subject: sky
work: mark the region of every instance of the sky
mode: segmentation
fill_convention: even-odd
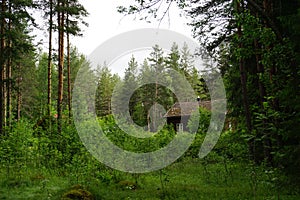
[[[159,28],[166,29],[177,32],[186,36],[191,39],[192,37],[191,27],[186,24],[190,21],[181,14],[183,14],[175,4],[171,6],[169,14],[165,16],[164,20],[160,23],[156,19],[152,20],[154,22],[149,23],[139,20],[140,16],[136,15],[125,16],[117,12],[117,6],[123,5],[123,6],[127,7],[134,4],[134,0],[94,0],[79,0],[89,13],[89,16],[84,20],[90,25],[87,27],[83,27],[83,36],[74,38],[71,43],[77,47],[79,52],[89,57],[97,47],[106,41],[119,34],[138,29],[145,28]],[[116,60],[109,67],[112,73],[117,73],[121,76],[123,75],[128,62],[132,55],[132,53],[121,57]],[[133,55],[141,65],[145,57],[149,55],[149,51],[144,52],[144,56],[141,52],[137,55]]]
[[[134,0],[78,0],[85,8],[89,14],[84,21],[88,23],[89,27],[83,26],[82,31],[83,36],[71,37],[71,45],[77,47],[78,52],[88,57],[102,44],[115,36],[131,31],[144,28],[165,29],[182,34],[191,39],[192,37],[191,27],[187,25],[189,19],[185,18],[182,11],[177,7],[175,3],[170,7],[169,12],[160,24],[157,19],[152,19],[150,23],[139,20],[140,15],[130,15],[126,16],[117,12],[117,6],[121,5],[127,7],[134,4]],[[119,56],[117,60],[114,60],[113,66],[109,66],[109,67],[113,73],[117,73],[122,76],[129,61],[133,54]],[[47,31],[36,30],[32,34],[36,36],[36,43],[41,43],[40,50],[47,52],[48,50],[48,42]],[[149,50],[144,52],[135,52],[134,56],[140,64],[143,62],[144,58],[149,55]],[[39,13],[34,13],[37,23],[42,26],[46,22],[41,17]],[[57,45],[57,39],[56,34],[54,34],[53,45]]]
[[[116,7],[120,5],[128,6],[133,0],[89,0],[80,0],[81,4],[86,8],[89,14],[85,21],[90,25],[83,28],[84,32],[82,37],[75,37],[71,43],[77,47],[80,53],[88,56],[101,44],[112,37],[125,32],[141,28],[160,28],[167,29],[178,32],[187,36],[191,38],[191,28],[187,24],[188,20],[184,17],[180,17],[181,11],[177,8],[175,4],[170,10],[170,17],[166,16],[160,25],[158,22],[150,23],[150,24],[144,21],[140,21],[138,15],[134,20],[135,16],[124,16],[118,13]]]

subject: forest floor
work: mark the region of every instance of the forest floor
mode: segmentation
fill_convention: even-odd
[[[293,187],[282,183],[284,178],[275,171],[267,170],[263,167],[255,167],[243,162],[235,162],[223,160],[222,162],[213,162],[190,158],[176,162],[164,169],[159,171],[143,174],[131,174],[121,172],[107,168],[106,173],[102,172],[104,178],[100,179],[84,173],[74,174],[64,173],[60,170],[38,169],[27,169],[27,173],[18,174],[16,171],[7,172],[2,167],[0,177],[0,200],[25,200],[48,199],[52,200],[61,199],[83,199],[87,200],[92,199],[125,199],[211,199],[232,199],[236,200],[255,199],[261,199],[268,200],[277,199],[296,200],[300,199],[299,191],[294,191]]]

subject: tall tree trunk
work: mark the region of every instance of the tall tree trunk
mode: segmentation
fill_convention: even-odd
[[[266,159],[269,164],[273,165],[273,161],[272,150],[271,134],[273,134],[269,131],[264,131],[264,154]],[[272,20],[273,14],[273,5],[271,1],[269,0],[264,0],[263,2],[264,10],[271,18]],[[272,65],[269,73],[271,85],[273,85],[274,84],[272,79],[274,74],[276,70],[274,65]],[[266,92],[264,91],[264,93],[260,94],[266,96]],[[275,109],[276,105],[273,105],[273,108]],[[263,123],[267,123],[265,119]],[[267,22],[266,21],[266,26],[268,26]],[[265,47],[268,48],[272,48],[270,47]],[[273,94],[276,92],[272,92]],[[268,112],[266,111],[264,110],[264,112]],[[266,126],[265,124],[264,126]]]
[[[3,75],[2,77],[3,71],[3,66],[1,63],[0,70],[0,136],[3,132],[4,123],[3,114],[3,89],[2,91],[3,85]],[[1,47],[0,53],[2,53],[2,44]]]
[[[62,111],[63,91],[63,77],[64,57],[64,13],[63,8],[64,10],[64,5],[63,0],[59,0],[58,3],[58,9],[59,7],[58,16],[58,46],[59,44],[58,51],[58,100],[57,104],[58,124],[58,133],[61,134],[62,130]]]
[[[18,89],[17,104],[17,121],[20,121],[21,117],[21,112],[22,100],[22,96],[21,89]]]
[[[17,86],[18,90],[17,88],[17,121],[20,121],[21,117],[21,111],[22,99],[21,86],[21,82],[22,78],[20,73],[21,69],[20,64],[18,67],[18,71]]]
[[[259,90],[259,94],[260,100],[259,98],[260,109],[262,113],[266,113],[268,111],[266,111],[264,106],[264,102],[266,102],[266,97],[267,95],[265,86],[263,82],[260,77],[262,75],[266,72],[265,71],[264,67],[261,63],[261,56],[257,54],[256,55],[256,60],[258,85]],[[262,128],[260,129],[261,135],[264,139],[263,141],[264,143],[264,155],[268,162],[268,163],[272,163],[272,157],[271,152],[269,147],[270,145],[269,131],[267,131],[267,119],[262,119]],[[257,41],[254,42],[255,49],[259,50],[261,48]]]
[[[7,113],[7,76],[6,78],[7,72],[7,63],[6,60],[3,66],[3,75],[2,73],[3,79],[3,89],[2,87],[3,93],[3,121],[5,128],[7,125],[7,115],[6,117]],[[7,44],[5,44],[5,48],[7,51]]]
[[[245,60],[242,58],[240,58],[239,62],[239,66],[241,83],[243,100],[244,112],[245,112],[246,124],[248,133],[251,134],[252,130],[251,115],[249,107],[249,103],[247,87],[247,79],[245,65]],[[255,140],[251,139],[248,144],[249,146],[249,150],[251,158],[251,159],[255,160],[255,152],[254,141]],[[243,5],[238,1],[236,1],[237,11],[239,13],[241,13],[243,8]],[[239,38],[242,38],[243,34],[241,25],[238,25],[237,32]],[[238,48],[243,48],[243,45],[241,41]]]
[[[2,67],[3,65],[2,77],[2,81],[3,85],[2,89],[3,101],[3,108],[2,106],[3,112],[3,126],[6,127],[7,123],[7,116],[6,118],[7,112],[7,76],[6,78],[7,74],[7,35],[6,36],[4,35],[3,42],[4,42],[3,47],[3,60]],[[3,26],[4,34],[6,34],[7,34],[7,17],[5,14],[7,11],[7,1],[5,0],[4,3],[2,12],[4,13]]]
[[[71,122],[71,116],[72,118],[71,109],[71,74],[70,57],[70,36],[69,29],[67,32],[67,78],[68,86],[67,84],[68,92],[68,110],[69,118],[69,122]],[[69,28],[69,14],[67,14],[67,28],[68,30]],[[67,2],[67,7],[69,7],[69,5]]]
[[[3,132],[4,126],[4,96],[3,91],[4,85],[3,78],[5,63],[5,58],[4,60],[5,52],[5,36],[4,38],[5,30],[5,26],[6,22],[3,14],[1,14],[2,16],[0,27],[0,44],[1,42],[0,51],[0,134],[4,133]],[[4,0],[2,0],[1,8],[1,12],[4,13],[5,13],[6,7],[6,1]]]
[[[151,115],[152,119],[151,117],[152,123],[152,131],[155,132],[157,131],[157,116],[156,118],[157,109],[158,93],[158,83],[157,76],[159,75],[156,75],[155,90],[155,99],[152,112]]]
[[[7,116],[6,114],[7,120],[7,126],[10,127],[11,127],[11,106],[12,88],[12,50],[12,40],[10,35],[8,42],[8,46],[9,50],[8,54],[7,71],[6,77],[7,77],[6,85],[7,97],[6,96],[7,100],[6,101],[7,105],[6,111],[7,109]],[[11,34],[12,24],[11,17],[9,19],[8,28],[8,32]],[[12,13],[11,7],[11,3],[9,3],[9,14],[11,15]]]
[[[6,116],[7,120],[7,124],[5,124],[9,127],[11,127],[11,107],[12,89],[12,70],[11,66],[12,60],[10,56],[8,59],[6,74],[6,81],[6,112],[7,112]]]
[[[49,0],[50,7],[49,20],[49,41],[48,58],[48,98],[47,96],[48,102],[47,100],[48,106],[48,115],[50,118],[51,114],[51,108],[52,100],[51,102],[52,92],[52,40],[53,22],[53,0]],[[50,125],[51,127],[51,123],[49,123],[49,127]]]
[[[6,127],[7,123],[7,59],[4,59],[3,72],[2,76],[3,78],[3,86],[2,90],[3,94],[3,119],[4,127]],[[7,54],[7,38],[5,38],[5,42],[4,46],[5,50],[4,49],[5,53],[5,57]]]

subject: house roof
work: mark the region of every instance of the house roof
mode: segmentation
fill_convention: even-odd
[[[209,110],[211,109],[211,102],[209,101],[202,101],[200,102],[176,102],[168,111],[164,116],[165,117],[173,117],[186,116],[190,116],[194,110],[195,111],[197,108],[202,107],[203,107]]]

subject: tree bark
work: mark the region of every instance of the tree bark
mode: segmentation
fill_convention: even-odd
[[[6,75],[7,79],[6,84],[6,93],[7,91],[6,98],[6,107],[7,115],[6,113],[7,120],[7,124],[5,124],[9,127],[11,127],[11,106],[12,88],[12,50],[12,42],[11,35],[10,38],[8,40],[8,58]],[[10,33],[12,28],[12,24],[11,17],[9,18],[8,27],[8,32]],[[12,14],[11,5],[11,3],[9,3],[9,11],[10,15]]]
[[[4,87],[3,78],[5,63],[5,58],[4,60],[5,52],[5,36],[4,38],[5,30],[5,26],[6,22],[4,17],[2,14],[2,17],[0,26],[0,44],[1,42],[0,51],[0,134],[4,133],[3,132],[4,126],[4,98],[3,89]],[[1,12],[4,13],[5,13],[6,9],[6,0],[2,0],[1,8]]]
[[[53,0],[49,0],[50,7],[49,20],[49,41],[48,58],[48,98],[47,104],[48,102],[48,115],[50,118],[51,114],[51,108],[52,100],[51,102],[52,94],[52,40],[53,22]],[[51,126],[50,124],[49,126]]]
[[[272,150],[271,134],[273,134],[269,131],[264,131],[264,154],[268,164],[273,165],[273,161]],[[268,16],[272,16],[273,14],[273,6],[271,1],[269,0],[264,0],[263,3],[265,14],[266,12]],[[272,85],[274,84],[272,80],[272,78],[276,70],[274,65],[272,65],[269,73],[270,79],[270,84]],[[264,90],[263,92],[264,93],[260,94],[266,96],[266,92]],[[266,126],[266,120],[264,120],[264,126]],[[265,113],[267,112],[264,107],[263,110]],[[268,24],[266,21],[266,26],[268,26]],[[274,105],[273,104],[273,108],[276,109]],[[263,99],[261,99],[265,101],[267,100]],[[265,47],[268,48],[272,48],[270,47]],[[275,93],[273,92],[272,92],[273,94]]]
[[[247,79],[245,67],[245,60],[242,58],[240,58],[239,63],[240,76],[242,91],[243,101],[243,105],[245,114],[247,130],[250,135],[252,131],[251,112],[250,114],[249,103],[247,87]],[[248,142],[250,155],[252,160],[255,160],[255,155],[254,140],[252,139]],[[241,25],[238,25],[237,32],[239,38],[242,38],[243,34]],[[240,13],[241,13],[242,9],[243,9],[241,4],[237,0],[237,12]],[[241,41],[238,48],[243,48],[243,45]]]
[[[282,41],[283,38],[281,33],[279,29],[274,21],[271,17],[269,13],[263,8],[262,8],[253,0],[247,0],[247,1],[261,16],[265,18],[266,22],[269,26],[274,32],[279,40]],[[269,0],[268,2],[264,0],[263,4],[266,9],[266,2],[268,6],[269,6],[271,2]]]
[[[71,74],[70,57],[70,34],[68,30],[67,33],[67,75],[68,73],[67,77],[67,81],[68,85],[67,84],[68,90],[68,110],[69,118],[69,122],[71,122],[72,113],[71,112],[71,108],[72,110],[71,105]],[[69,29],[69,14],[67,14],[67,29]],[[67,6],[69,7],[69,5],[67,2]]]
[[[3,68],[3,75],[2,73],[3,81],[3,86],[2,90],[3,94],[3,119],[4,127],[6,127],[7,123],[7,76],[6,78],[7,72],[7,61],[5,58]],[[5,55],[7,52],[7,42],[5,39]]]
[[[20,64],[18,67],[19,74],[18,72],[17,85],[18,90],[17,95],[17,121],[20,121],[21,117],[21,111],[22,99],[21,86],[21,82],[22,78],[20,73],[21,69]]]
[[[62,130],[62,111],[63,91],[63,77],[64,57],[64,13],[63,9],[64,5],[63,0],[59,0],[58,3],[58,10],[59,8],[58,15],[58,46],[59,44],[58,51],[58,96],[57,109],[58,119],[57,117],[58,125],[58,133],[61,134]]]

